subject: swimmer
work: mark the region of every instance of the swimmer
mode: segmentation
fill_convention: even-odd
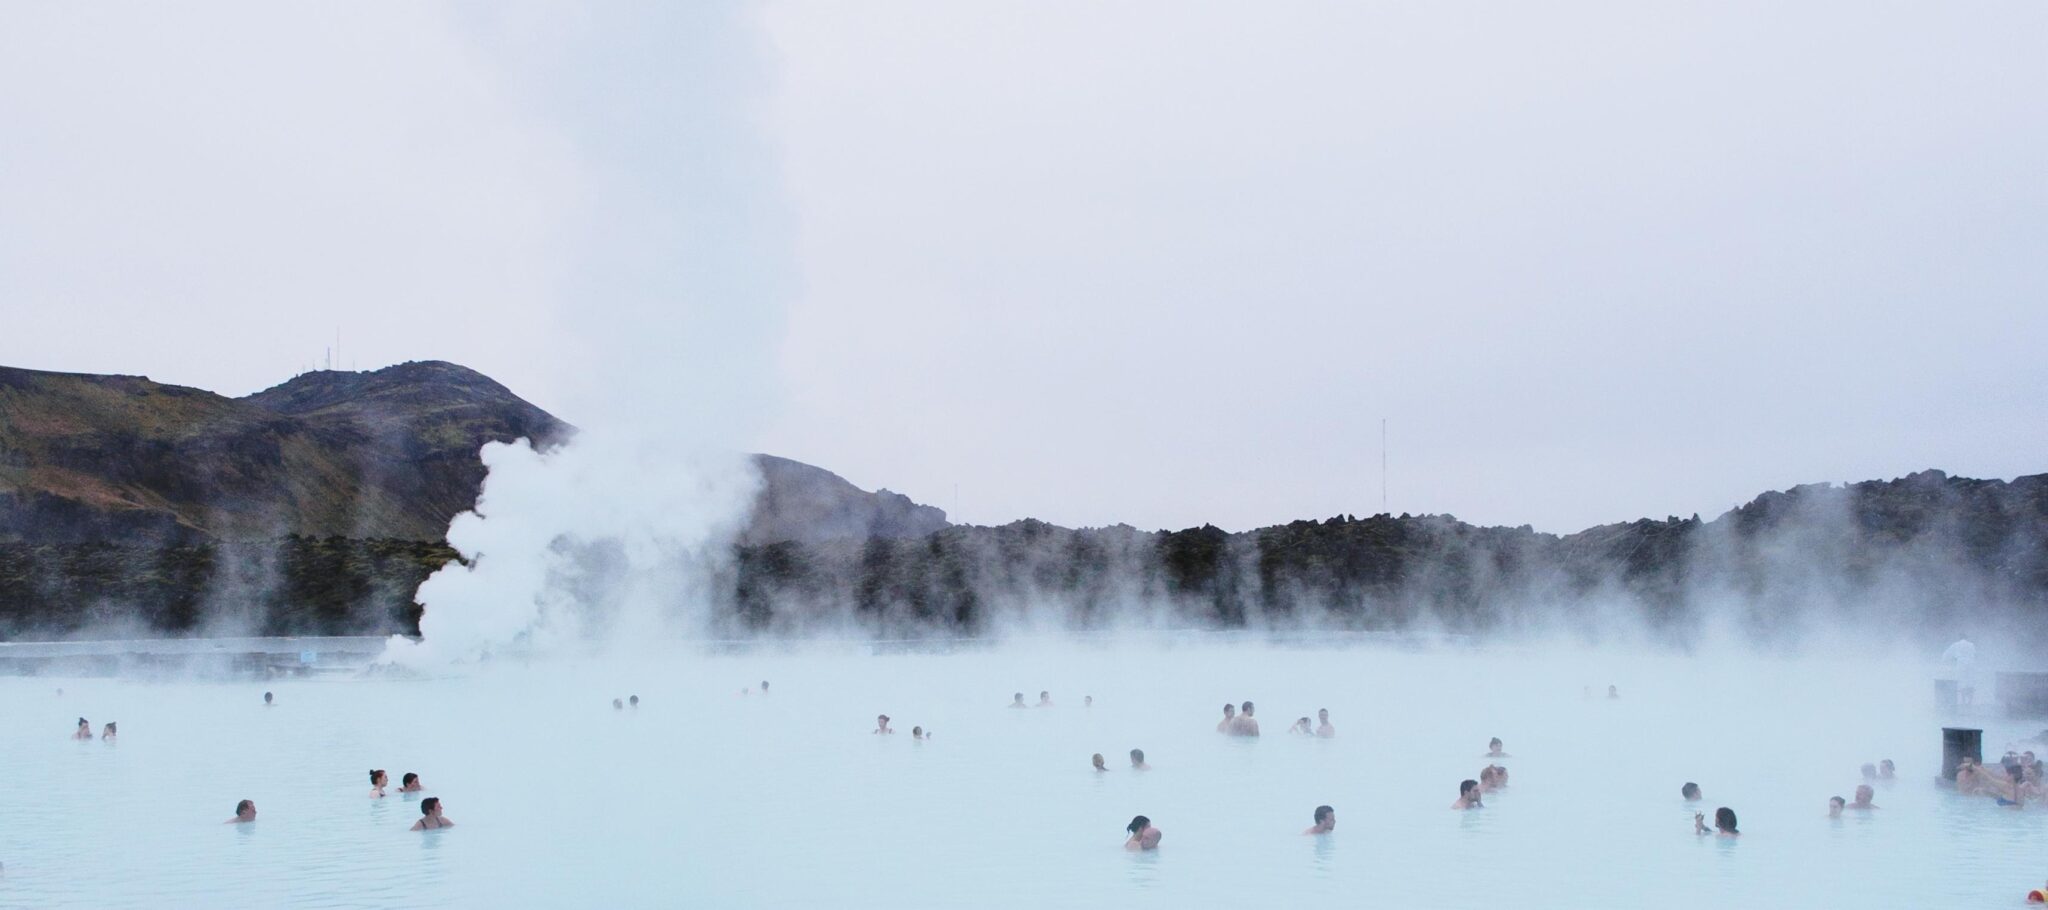
[[[1042,690],[1039,695],[1039,700],[1036,706],[1042,708],[1055,706],[1049,696],[1049,692]]]
[[[1699,801],[1702,797],[1701,790],[1698,784],[1693,782],[1686,782],[1681,789],[1681,794],[1684,800],[1688,802],[1694,802]]]
[[[1091,758],[1092,765],[1095,771],[1105,773],[1107,770],[1104,756],[1099,753],[1094,753]]]
[[[75,732],[71,738],[75,740],[84,741],[91,740],[93,736],[90,723],[86,718],[80,717]]]
[[[410,830],[416,831],[452,827],[455,823],[443,815],[439,797],[429,797],[422,800],[420,804],[422,818],[414,824]]]
[[[386,796],[385,787],[388,782],[388,777],[385,771],[381,769],[374,769],[368,772],[372,787],[368,795],[372,798],[381,798]]]
[[[1619,699],[1618,687],[1611,684],[1608,688],[1608,693],[1607,697],[1610,699]]]
[[[235,824],[253,822],[257,814],[253,801],[248,799],[244,799],[239,801],[235,809],[235,816],[223,824]]]
[[[624,705],[622,699],[614,698],[611,703],[616,710],[623,710]]]
[[[1856,787],[1854,801],[1848,804],[1847,808],[1858,810],[1866,810],[1878,808],[1872,801],[1874,794],[1873,788],[1867,784]]]
[[[628,702],[631,708],[637,708],[640,702],[640,698],[635,694],[629,697]]]
[[[1023,693],[1019,692],[1013,695],[1013,701],[1008,707],[1015,709],[1028,707],[1024,702],[1024,697]]]
[[[116,722],[108,722],[104,727],[100,738],[104,742],[115,742],[117,735]]]
[[[1888,759],[1883,759],[1879,764],[1879,779],[1895,779],[1895,766],[1892,760]]]
[[[1232,732],[1235,722],[1235,715],[1236,709],[1234,704],[1226,703],[1223,707],[1223,718],[1216,727],[1217,732],[1228,734]]]
[[[1507,772],[1505,768],[1496,764],[1491,764],[1482,770],[1480,777],[1483,791],[1492,792],[1506,788]]]
[[[1878,771],[1876,765],[1871,763],[1865,763],[1860,768],[1860,772],[1864,780],[1873,780],[1878,778]]]
[[[401,785],[397,792],[406,793],[419,792],[423,790],[423,786],[420,781],[419,775],[413,772],[406,772],[401,779]]]
[[[1318,710],[1318,725],[1315,730],[1315,736],[1322,738],[1329,738],[1334,737],[1335,733],[1334,727],[1330,724],[1328,708]]]
[[[1233,725],[1232,730],[1233,735],[1255,737],[1260,735],[1259,726],[1254,716],[1254,704],[1250,701],[1241,703],[1239,715]]]
[[[765,695],[769,693],[769,688],[770,686],[769,681],[764,680],[760,684],[760,690]]]
[[[1320,835],[1330,833],[1334,828],[1336,821],[1333,807],[1323,804],[1315,809],[1313,815],[1314,825],[1304,831],[1303,835]]]
[[[266,691],[263,695],[263,700],[267,708],[274,705],[274,697],[272,692]]]
[[[1483,757],[1493,758],[1512,757],[1503,751],[1503,743],[1500,738],[1496,737],[1489,740],[1489,750]]]
[[[1125,849],[1132,851],[1155,850],[1163,837],[1163,832],[1158,828],[1153,826],[1147,817],[1139,815],[1132,820],[1126,829],[1130,836],[1125,845]]]
[[[888,715],[883,714],[877,716],[877,729],[870,731],[874,734],[892,734],[896,732],[889,728],[890,719]]]
[[[1084,708],[1091,707],[1093,702],[1092,695],[1084,695]]]
[[[1151,766],[1146,762],[1144,752],[1140,749],[1132,749],[1129,754],[1131,765],[1134,770],[1145,771],[1150,770]]]
[[[1833,796],[1829,800],[1828,818],[1839,818],[1847,802],[1841,796]]]
[[[913,736],[913,740],[923,740],[925,737],[925,732],[921,726],[913,726],[912,732]]]
[[[1721,807],[1715,811],[1715,826],[1712,830],[1706,826],[1703,813],[1695,813],[1695,834],[1700,835],[1712,834],[1723,837],[1739,837],[1735,812],[1727,807]]]
[[[1479,781],[1468,779],[1461,782],[1459,789],[1460,797],[1449,807],[1454,810],[1466,810],[1483,808],[1481,787]]]
[[[1310,735],[1312,731],[1309,718],[1304,716],[1297,719],[1290,727],[1287,732],[1291,734],[1297,734]]]

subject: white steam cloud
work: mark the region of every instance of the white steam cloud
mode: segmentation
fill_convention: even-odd
[[[773,397],[774,350],[789,289],[792,247],[773,155],[752,116],[766,87],[761,35],[749,8],[720,4],[650,4],[586,9],[492,9],[476,27],[495,58],[506,62],[505,87],[557,128],[583,169],[553,289],[554,388],[562,391],[561,416],[581,427],[567,445],[545,452],[523,444],[486,446],[483,456],[490,473],[476,511],[457,517],[448,536],[468,563],[447,566],[420,588],[422,644],[396,639],[387,654],[396,661],[466,660],[509,644],[563,647],[579,641],[640,641],[689,631],[713,597],[759,480],[739,446]]]

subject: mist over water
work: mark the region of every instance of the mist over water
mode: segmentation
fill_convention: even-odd
[[[405,906],[698,902],[709,906],[1146,907],[1345,901],[1454,908],[1640,906],[2005,906],[2037,884],[2048,813],[2009,810],[1935,786],[1941,745],[1926,655],[1769,657],[1713,647],[1691,656],[1579,647],[1329,646],[1311,637],[1287,642],[1156,636],[1141,642],[1032,640],[932,654],[828,644],[762,646],[739,652],[495,661],[425,678],[157,684],[117,680],[0,678],[0,752],[17,784],[0,793],[0,813],[41,821],[0,832],[0,901],[46,907],[92,896],[94,905],[354,903]],[[365,768],[419,772],[459,827],[437,835],[412,834],[413,799],[365,800]],[[1489,736],[1504,739],[1511,785],[1475,813],[1448,811],[1460,780],[1478,775]],[[1678,786],[1689,780],[1741,817],[1740,842],[1696,838]],[[1899,777],[1878,784],[1875,813],[1826,819],[1826,798],[1852,795],[1861,763],[1894,759]],[[2042,726],[1985,710],[1960,721],[1985,727],[1988,756]],[[1215,734],[1221,703],[1254,700],[1264,735],[1249,741]],[[1156,855],[1123,852],[1123,825],[1143,813],[1166,832]],[[118,746],[63,739],[75,714],[122,723]],[[94,848],[113,830],[159,845],[111,865]],[[1329,709],[1335,739],[1286,735],[1289,721]],[[1301,836],[1316,804],[1336,807],[1339,827],[1325,839]],[[237,799],[254,798],[262,815],[253,826],[220,826]],[[1056,708],[1008,710],[1010,694],[1050,691]],[[897,735],[871,735],[876,713],[890,714]],[[1143,748],[1153,771],[1128,770],[1129,749]],[[614,711],[610,700],[631,695],[641,707]]]

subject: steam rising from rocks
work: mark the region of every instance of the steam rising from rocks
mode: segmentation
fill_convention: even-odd
[[[586,433],[567,446],[538,452],[525,442],[486,445],[481,453],[490,473],[476,509],[456,517],[448,536],[466,562],[448,564],[420,587],[422,643],[394,637],[390,658],[409,662],[475,659],[506,645],[551,649],[586,640],[643,641],[686,633],[715,599],[714,586],[759,480],[745,459],[714,454],[678,455],[649,444],[643,438]]]

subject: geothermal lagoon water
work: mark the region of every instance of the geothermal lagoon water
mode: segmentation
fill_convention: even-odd
[[[663,657],[506,661],[426,679],[366,678],[206,682],[1,678],[0,906],[281,906],[1110,907],[1272,906],[1327,901],[1382,907],[2011,907],[2047,877],[2048,810],[2013,811],[1936,787],[1941,744],[1927,666],[1915,661],[1679,657],[1661,654],[1234,644],[1113,646],[1068,642],[929,654],[829,646],[710,655],[682,645]],[[418,772],[457,828],[414,834],[415,797],[367,798],[369,768]],[[1459,780],[1477,776],[1489,736],[1505,739],[1512,784],[1477,812],[1449,812]],[[1741,816],[1740,841],[1696,837],[1678,787],[1690,779]],[[1895,759],[1900,777],[1879,785],[1876,812],[1825,818],[1828,796],[1852,796],[1861,763]],[[1265,735],[1248,741],[1214,733],[1224,701],[1255,701]],[[1984,726],[1987,758],[2043,725],[1995,718],[1988,707],[1966,725]],[[1122,828],[1141,812],[1166,832],[1157,853],[1126,853]],[[67,740],[77,716],[121,726],[117,745]],[[1335,739],[1287,735],[1290,720],[1330,709]],[[1334,835],[1303,837],[1313,806],[1328,803],[1339,813]],[[1007,710],[1012,692],[1052,691],[1054,709]],[[257,802],[254,825],[222,825],[240,798]],[[1129,749],[1144,748],[1153,771],[1129,770]],[[900,733],[870,734],[881,711]],[[641,707],[614,711],[610,700],[635,694]],[[738,694],[768,679],[773,695]],[[1112,771],[1089,769],[1099,751]]]

